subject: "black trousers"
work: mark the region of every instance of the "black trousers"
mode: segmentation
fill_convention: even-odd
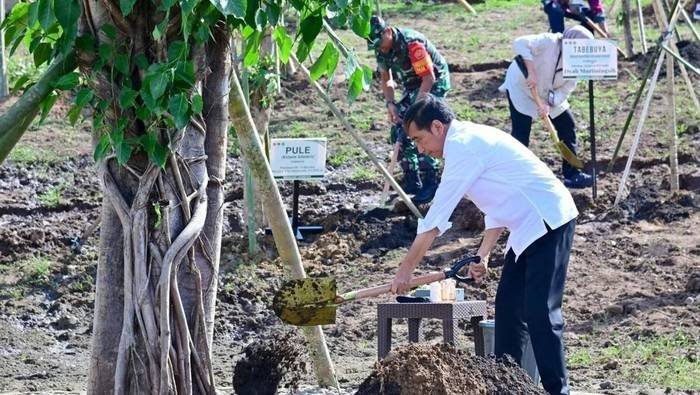
[[[566,146],[570,148],[573,153],[577,153],[576,129],[574,119],[569,109],[552,120],[560,140],[564,142]],[[516,110],[508,94],[508,99],[512,125],[512,136],[526,146],[529,146],[529,141],[533,119],[531,117]],[[578,173],[577,169],[564,160],[562,160],[562,173],[565,178],[569,178]]]
[[[509,354],[520,363],[524,349],[525,335],[529,333],[538,369],[544,389],[551,394],[569,394],[562,333],[564,324],[561,309],[566,274],[573,237],[575,224],[575,219],[560,227],[550,230],[532,244],[515,260],[515,255],[512,249],[508,251],[497,292],[495,304],[495,356]]]

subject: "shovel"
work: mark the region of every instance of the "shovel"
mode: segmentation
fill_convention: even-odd
[[[323,278],[309,278],[289,280],[284,283],[273,299],[273,310],[278,317],[286,323],[298,326],[311,326],[331,324],[335,323],[337,309],[341,304],[352,301],[381,295],[391,292],[391,284],[386,284],[374,287],[361,289],[339,295],[337,295],[336,279],[329,277]],[[410,284],[412,288],[449,278],[453,278],[460,282],[469,283],[475,280],[458,274],[461,269],[466,265],[480,262],[480,256],[473,256],[456,261],[450,268],[438,273],[432,273],[412,278]]]
[[[583,169],[583,163],[558,137],[557,132],[549,116],[544,116],[542,119],[550,133],[551,138],[555,147],[561,154],[563,158],[573,166],[579,169]],[[542,102],[537,92],[536,88],[531,88],[532,95],[538,107],[542,107]]]
[[[583,164],[581,160],[577,158],[575,154],[562,142],[558,138],[557,132],[549,116],[542,117],[542,119],[548,129],[555,148],[560,152],[563,158],[573,166],[579,169],[583,169]],[[514,60],[526,79],[528,77],[528,72],[524,60],[521,55],[517,55]],[[531,88],[531,94],[538,108],[542,106],[542,102],[535,87]]]

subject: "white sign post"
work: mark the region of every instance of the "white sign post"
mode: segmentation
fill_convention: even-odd
[[[323,179],[325,172],[327,138],[284,138],[271,140],[270,164],[274,178],[280,180],[294,180],[293,195],[293,204],[291,224],[297,240],[303,240],[303,233],[320,233],[324,229],[320,226],[300,226],[299,221],[299,180]]]
[[[326,169],[326,146],[327,142],[326,138],[281,138],[279,139],[272,139],[271,146],[272,144],[270,157],[272,172],[275,179],[284,180],[301,180],[320,179],[324,177]]]
[[[562,39],[563,77],[567,79],[573,79],[588,80],[590,131],[591,155],[592,167],[591,171],[593,179],[592,192],[593,200],[597,198],[596,142],[595,133],[595,118],[593,84],[593,80],[604,80],[617,79],[617,46],[611,41],[599,39]]]
[[[609,79],[617,79],[617,46],[612,42],[607,40],[593,39],[563,39],[562,51],[563,65],[563,78],[568,79],[594,80]]]

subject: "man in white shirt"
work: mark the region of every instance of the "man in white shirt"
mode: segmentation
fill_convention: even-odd
[[[529,332],[543,386],[551,394],[569,394],[562,336],[563,324],[561,306],[565,280],[575,223],[578,212],[569,191],[530,150],[508,134],[492,127],[456,120],[453,113],[442,100],[430,95],[419,100],[408,109],[404,117],[405,129],[420,151],[444,160],[445,166],[442,178],[431,207],[425,218],[418,222],[417,236],[401,263],[392,285],[392,292],[401,294],[408,291],[412,273],[436,237],[450,228],[449,218],[461,199],[467,196],[485,215],[485,233],[478,253],[482,263],[469,266],[469,274],[479,283],[486,274],[490,252],[506,228],[510,231],[506,259],[496,297],[495,355],[509,354],[520,363],[523,351],[523,335]]]

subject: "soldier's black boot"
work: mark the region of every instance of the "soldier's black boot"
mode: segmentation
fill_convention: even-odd
[[[427,169],[424,169],[421,171],[422,175],[422,188],[415,195],[413,199],[414,204],[423,204],[428,203],[432,201],[435,195],[439,182],[438,178],[437,171],[431,168]]]
[[[416,194],[421,190],[422,186],[421,180],[417,171],[413,171],[407,168],[404,168],[404,175],[403,182],[401,186],[405,193],[410,194]]]

